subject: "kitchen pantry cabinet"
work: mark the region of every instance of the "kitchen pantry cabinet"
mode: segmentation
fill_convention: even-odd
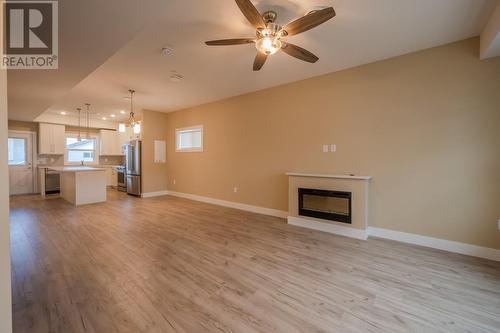
[[[39,155],[65,155],[65,126],[63,125],[40,123],[39,126]]]

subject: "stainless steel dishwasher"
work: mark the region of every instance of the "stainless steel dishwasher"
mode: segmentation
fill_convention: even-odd
[[[59,194],[60,192],[60,173],[56,171],[45,169],[45,193],[46,195],[53,194]]]

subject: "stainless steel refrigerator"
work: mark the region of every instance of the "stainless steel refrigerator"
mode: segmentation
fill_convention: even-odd
[[[140,196],[141,194],[141,160],[142,148],[140,140],[134,140],[125,145],[126,169],[126,173],[127,193],[131,195]]]

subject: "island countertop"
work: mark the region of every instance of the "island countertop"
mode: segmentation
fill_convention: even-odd
[[[60,172],[82,172],[101,171],[106,171],[106,169],[104,168],[95,167],[83,166],[63,166],[57,167],[53,166],[55,167],[47,167],[47,169]]]

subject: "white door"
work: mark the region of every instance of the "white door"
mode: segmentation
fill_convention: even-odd
[[[10,191],[10,195],[29,194],[34,192],[33,165],[32,161],[33,153],[33,139],[31,133],[23,133],[9,132],[8,141],[8,154],[9,174],[10,182],[9,187]]]

